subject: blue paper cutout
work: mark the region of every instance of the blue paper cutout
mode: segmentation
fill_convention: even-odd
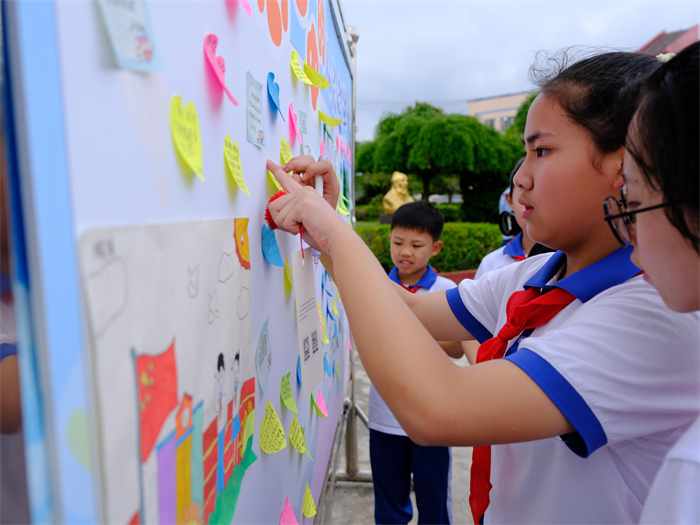
[[[328,377],[332,377],[332,371],[328,362],[326,353],[325,355],[324,353],[324,367],[325,371],[328,376]]]
[[[326,308],[326,313],[328,317],[330,317],[331,320],[335,321],[334,317],[330,309],[328,302],[327,301]]]
[[[334,330],[335,338],[338,339],[339,339],[339,337],[337,329],[338,322],[335,322],[334,325]]]
[[[262,228],[261,240],[263,255],[268,262],[276,266],[283,267],[284,264],[279,251],[279,247],[276,241],[275,233],[271,230],[267,224],[264,224]]]
[[[297,12],[296,6],[290,10],[293,12],[290,15],[290,41],[302,58],[306,56],[306,30],[304,27],[306,23],[306,20],[302,18],[302,22],[300,24],[300,16]]]
[[[286,122],[280,106],[279,93],[280,89],[279,84],[274,81],[275,77],[274,73],[270,72],[267,77],[267,86],[268,96],[270,100],[273,104],[274,108],[281,115],[282,119]]]
[[[302,384],[301,371],[300,360],[300,356],[297,356],[297,382],[300,387]]]

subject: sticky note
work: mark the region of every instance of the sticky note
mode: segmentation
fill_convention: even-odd
[[[292,153],[291,153],[289,141],[286,141],[284,137],[281,137],[280,150],[281,163],[284,165],[292,159]]]
[[[314,517],[317,513],[315,503],[307,481],[306,484],[303,500],[303,515],[308,518]]]
[[[324,361],[324,369],[328,377],[332,377],[332,370],[328,361],[327,358],[326,354],[324,354],[323,363]]]
[[[340,200],[339,199],[337,206],[337,211],[342,214],[345,215],[350,215],[350,213],[345,204]]]
[[[260,430],[260,447],[262,451],[268,454],[274,454],[286,448],[286,434],[277,414],[270,400],[267,400],[265,411],[265,415],[261,421]]]
[[[337,378],[338,377],[340,377],[339,368],[338,364],[336,362],[335,366],[335,370]]]
[[[302,136],[299,129],[297,116],[294,112],[293,103],[290,103],[289,108],[290,130],[290,137],[292,133],[294,133],[299,143],[301,145],[303,141]]]
[[[326,305],[326,314],[332,321],[336,321],[335,320],[331,311],[331,308],[330,303],[327,302]],[[330,292],[328,292],[328,293],[330,297]]]
[[[220,84],[230,100],[235,106],[239,105],[237,101],[230,92],[225,83],[225,74],[226,68],[224,59],[220,56],[216,56],[216,49],[218,45],[218,37],[214,34],[209,34],[205,36],[204,43],[204,53],[207,60],[214,72]]]
[[[287,373],[281,378],[280,397],[283,405],[296,414],[298,411],[294,398],[290,382],[290,377],[291,373]]]
[[[278,190],[283,190],[282,186],[279,183],[273,173],[269,170],[267,170],[267,173],[269,178],[273,183]]]
[[[252,75],[249,71],[246,74],[246,114],[247,140],[253,144],[260,147],[265,147],[265,135],[262,108],[262,86]]]
[[[318,310],[319,322],[322,334],[322,341],[328,345],[329,341],[326,335],[326,325],[325,320],[322,314],[321,308],[321,304],[319,301],[317,304]]]
[[[311,402],[312,406],[316,411],[318,416],[324,418],[328,416],[328,413],[326,408],[325,401],[319,388],[318,394],[314,397],[312,392],[311,398]]]
[[[331,86],[326,78],[316,70],[312,68],[304,61],[304,71],[309,79],[315,87],[321,89],[325,89]]]
[[[284,116],[281,110],[280,104],[279,93],[280,89],[279,84],[274,81],[275,77],[274,73],[270,72],[267,77],[267,86],[268,96],[274,106],[275,112],[279,112],[284,121]]]
[[[280,516],[280,525],[298,525],[298,522],[295,517],[293,509],[289,500],[287,496],[285,499],[285,503]]]
[[[243,435],[242,449],[244,453],[249,440],[252,435],[253,435],[255,427],[255,410],[251,409],[248,413],[245,419],[245,423]]]
[[[173,140],[176,150],[180,157],[191,171],[195,173],[201,180],[204,180],[202,162],[202,149],[200,131],[196,109],[193,103],[189,102],[186,108],[183,107],[183,103],[181,97],[177,95],[172,98],[170,108],[170,123]]]
[[[332,308],[333,312],[337,315],[339,315],[339,310],[338,312],[336,301],[334,297],[332,303]]]
[[[238,0],[238,1],[244,9],[249,18],[250,18],[252,14],[250,5],[248,0]]]
[[[300,356],[297,356],[297,368],[296,366],[297,382],[300,387],[302,384],[301,367]]]
[[[325,140],[321,142],[320,149],[320,154],[322,158],[325,158]]]
[[[296,50],[293,50],[291,53],[290,63],[293,71],[299,80],[307,84],[312,85],[311,81],[306,74],[303,68],[300,64],[298,54]]]
[[[229,135],[226,135],[224,142],[224,152],[225,162],[229,172],[234,179],[236,183],[247,196],[250,197],[250,193],[244,178],[241,164],[239,147],[237,142],[232,143]]]
[[[284,263],[285,279],[285,283],[288,284],[291,289],[293,289],[293,272],[291,266],[290,266],[288,258],[285,258]]]
[[[272,363],[271,347],[269,337],[268,326],[269,318],[266,319],[261,328],[256,347],[255,354],[255,363],[256,375],[263,391],[266,392],[266,386]]]
[[[319,117],[326,125],[330,127],[334,127],[337,126],[343,122],[342,119],[339,119],[333,118],[325,114],[321,111],[320,110],[318,111]]]
[[[309,142],[308,137],[307,118],[307,114],[303,111],[299,109],[298,118],[298,130],[301,136],[302,152],[303,155],[311,155],[315,157],[313,150]]]
[[[298,422],[297,414],[295,414],[290,424],[289,432],[289,436],[290,444],[301,454],[305,453],[306,448],[305,437]]]
[[[261,235],[261,242],[263,254],[266,260],[270,263],[276,266],[283,267],[283,262],[279,250],[274,231],[271,230],[267,224],[263,224]]]

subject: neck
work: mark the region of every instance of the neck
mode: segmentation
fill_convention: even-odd
[[[523,230],[523,234],[521,238],[521,242],[524,254],[527,256],[533,247],[535,243],[530,239],[524,231]]]
[[[618,241],[614,238],[610,232],[609,236],[595,238],[592,242],[581,244],[565,251],[567,258],[567,266],[565,275],[562,277],[567,277],[591,265],[618,250],[621,246]]]
[[[428,270],[427,266],[421,270],[412,274],[408,275],[403,275],[400,269],[398,271],[398,278],[404,285],[408,286],[412,286],[416,284],[425,274]]]

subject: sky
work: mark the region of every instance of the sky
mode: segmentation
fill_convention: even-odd
[[[700,18],[700,1],[596,2],[466,1],[340,0],[345,24],[355,26],[360,35],[357,47],[357,141],[371,140],[382,112],[399,112],[418,101],[430,102],[450,113],[466,113],[467,100],[531,90],[528,71],[537,52],[553,52],[573,46],[611,50],[635,51],[663,30],[670,32],[688,28],[698,23]]]

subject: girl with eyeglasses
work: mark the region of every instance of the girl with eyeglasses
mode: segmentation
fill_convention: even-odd
[[[601,214],[601,202],[622,189],[625,136],[632,112],[620,104],[620,91],[629,83],[658,69],[656,58],[632,53],[605,53],[569,65],[563,61],[554,73],[535,69],[540,94],[530,107],[525,132],[526,159],[514,178],[530,239],[560,251],[533,257],[461,284],[455,290],[414,296],[391,283],[368,247],[335,212],[336,199],[323,200],[313,189],[313,173],[291,179],[284,173],[319,169],[310,157],[299,157],[281,168],[268,160],[268,167],[289,193],[268,205],[276,224],[292,234],[303,224],[305,240],[324,253],[321,258],[338,286],[363,365],[380,394],[413,441],[425,445],[474,446],[470,499],[474,521],[489,523],[637,523],[650,486],[668,450],[697,415],[699,353],[694,351],[699,335],[700,315],[671,312],[629,259],[631,248],[621,247]],[[475,366],[459,368],[450,361],[435,341],[460,341],[470,339],[481,341]]]

